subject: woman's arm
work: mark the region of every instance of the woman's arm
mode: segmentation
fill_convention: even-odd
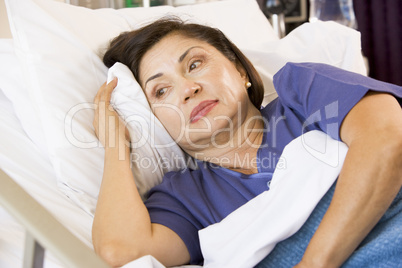
[[[94,125],[97,136],[105,148],[104,172],[96,209],[92,231],[92,238],[95,251],[103,258],[113,266],[120,266],[144,255],[152,255],[166,265],[177,265],[189,262],[189,254],[185,245],[178,235],[166,227],[156,224],[152,224],[147,210],[137,190],[131,170],[130,161],[129,135],[124,123],[110,105],[110,96],[118,81],[114,80],[110,83],[103,85],[95,98],[96,107]]]
[[[341,139],[350,147],[337,183],[332,201],[322,221],[307,248],[302,260],[297,267],[339,267],[348,258],[383,215],[401,188],[402,182],[402,111],[396,99],[390,94],[369,92],[346,116],[341,126],[340,133]]]

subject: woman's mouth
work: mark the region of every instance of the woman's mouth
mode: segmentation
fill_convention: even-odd
[[[207,101],[203,101],[195,107],[192,111],[190,115],[190,123],[194,123],[206,115],[218,104],[218,100],[205,100]]]

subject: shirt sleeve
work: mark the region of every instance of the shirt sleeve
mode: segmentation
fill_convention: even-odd
[[[318,128],[335,139],[340,140],[339,134],[340,127],[343,120],[347,114],[366,94],[369,90],[389,93],[400,99],[402,95],[402,88],[398,86],[376,80],[365,76],[328,65],[319,63],[288,63],[274,75],[274,85],[282,105],[291,109],[300,119],[303,123],[303,132]]]
[[[203,227],[188,209],[175,195],[176,190],[169,181],[175,177],[175,172],[171,172],[166,174],[162,183],[151,190],[148,199],[144,202],[148,210],[152,223],[157,223],[166,226],[177,234],[184,242],[190,254],[190,264],[202,265],[203,261],[198,234],[198,230],[202,229]]]

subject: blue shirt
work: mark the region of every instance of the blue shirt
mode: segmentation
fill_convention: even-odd
[[[199,168],[196,170],[186,169],[180,172],[170,172],[165,175],[162,183],[151,190],[148,199],[145,203],[148,209],[152,222],[161,224],[171,229],[179,235],[186,245],[189,251],[192,264],[202,264],[203,260],[199,242],[198,231],[212,224],[219,222],[233,211],[264,191],[269,190],[269,183],[280,156],[285,146],[291,141],[306,132],[313,130],[320,130],[339,140],[339,130],[342,122],[346,115],[359,100],[370,90],[388,92],[400,98],[402,94],[402,88],[397,86],[371,79],[364,76],[342,70],[328,65],[313,63],[287,63],[274,77],[274,85],[279,97],[262,109],[261,113],[265,121],[265,130],[262,143],[257,153],[257,160],[258,173],[250,175],[242,174],[210,163],[198,161]]]

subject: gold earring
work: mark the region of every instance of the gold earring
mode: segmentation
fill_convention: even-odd
[[[249,82],[246,83],[246,88],[250,88],[252,84]]]

